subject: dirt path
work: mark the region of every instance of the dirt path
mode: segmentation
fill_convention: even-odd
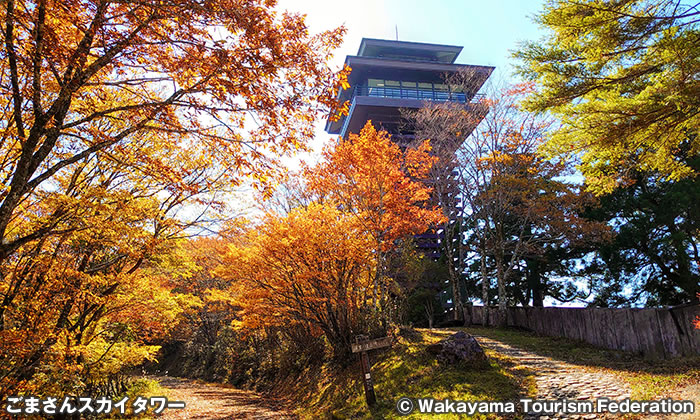
[[[574,400],[590,400],[598,398],[608,398],[612,400],[622,400],[630,397],[630,392],[626,385],[612,374],[601,372],[590,372],[579,366],[529,352],[483,336],[473,335],[482,346],[498,352],[514,359],[520,364],[535,373],[538,394],[536,398],[546,400],[557,400],[561,399]],[[600,414],[576,415],[568,415],[559,414],[550,416],[552,418],[585,419],[593,419],[600,418]],[[543,415],[540,419],[550,418]]]
[[[180,378],[162,376],[152,378],[159,381],[161,385],[169,390],[168,394],[171,401],[184,401],[187,406],[183,409],[167,409],[157,418],[167,420],[194,419],[296,419],[296,417],[279,402],[263,397],[255,392],[237,389],[216,384],[211,384]]]

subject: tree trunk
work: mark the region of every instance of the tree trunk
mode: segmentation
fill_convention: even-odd
[[[498,320],[497,324],[502,327],[507,325],[506,324],[507,317],[506,319],[507,304],[506,297],[505,276],[505,272],[503,268],[503,260],[501,256],[496,256],[496,263],[498,294]]]
[[[426,305],[425,312],[426,310],[426,315],[428,322],[429,329],[433,330],[434,316],[434,309],[432,301],[428,301]]]
[[[532,307],[543,307],[544,290],[544,286],[542,283],[542,276],[540,272],[540,262],[532,258],[526,258],[527,272],[527,278],[528,288],[531,292],[532,296]]]
[[[453,302],[454,312],[454,320],[458,320],[463,321],[463,304],[461,295],[461,291],[459,285],[459,278],[451,267],[449,270],[450,277],[450,281],[452,288]]]
[[[490,284],[489,280],[487,276],[486,259],[485,249],[483,247],[483,240],[482,242],[482,248],[480,254],[480,265],[482,281],[482,300],[484,307],[483,319],[482,321],[484,326],[488,325],[489,317],[489,288]]]
[[[497,272],[498,300],[498,304],[499,310],[504,311],[506,308],[506,295],[505,278],[505,274],[502,265],[502,261],[497,261]]]

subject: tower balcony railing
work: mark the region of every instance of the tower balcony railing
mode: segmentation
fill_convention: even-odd
[[[460,92],[454,92],[429,89],[425,89],[398,87],[372,87],[363,85],[354,87],[353,96],[361,96],[391,98],[412,99],[433,101],[466,103],[471,102],[477,102],[485,96],[482,94],[470,95]]]
[[[431,89],[424,89],[400,87],[371,87],[364,85],[360,85],[352,88],[352,96],[349,98],[350,102],[350,108],[347,116],[343,117],[343,123],[340,132],[340,137],[345,137],[348,131],[350,120],[356,105],[355,99],[359,96],[368,97],[415,99],[425,101],[448,102],[453,102],[466,104],[471,103],[477,104],[486,96],[483,94],[468,95],[462,92],[454,92]]]

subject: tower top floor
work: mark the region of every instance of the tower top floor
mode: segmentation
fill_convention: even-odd
[[[350,133],[358,133],[368,119],[377,127],[387,131],[391,134],[397,134],[401,125],[401,109],[422,108],[427,101],[454,102],[463,104],[467,109],[476,108],[475,97],[478,91],[493,71],[495,67],[454,63],[462,50],[460,46],[363,38],[356,56],[346,56],[345,65],[352,69],[348,79],[350,87],[338,93],[338,102],[350,102],[350,114],[337,121],[328,120],[325,128],[327,132],[345,137]],[[446,82],[448,76],[467,69],[470,81],[465,87],[449,86]]]

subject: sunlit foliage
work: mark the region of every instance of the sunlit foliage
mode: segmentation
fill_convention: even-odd
[[[399,240],[424,231],[433,222],[440,220],[440,211],[424,206],[431,190],[417,180],[426,174],[435,159],[428,154],[428,142],[418,148],[402,152],[385,131],[376,131],[369,122],[360,133],[325,149],[322,163],[306,169],[304,178],[311,193],[316,197],[314,202],[293,209],[285,215],[270,213],[261,225],[254,227],[243,242],[230,248],[220,272],[222,277],[231,281],[230,293],[240,308],[238,326],[243,331],[254,331],[267,327],[300,327],[311,336],[323,336],[330,345],[335,359],[346,362],[352,335],[367,333],[376,327],[377,313],[387,320],[390,313],[390,291],[395,289],[394,279],[389,276],[386,268],[387,254]]]
[[[163,264],[176,261],[174,241],[212,228],[226,210],[227,195],[246,178],[266,194],[279,157],[302,148],[311,137],[315,116],[333,107],[335,92],[344,82],[344,73],[336,75],[327,64],[330,51],[340,43],[344,28],[309,36],[303,16],[277,12],[274,1],[240,0],[200,1],[8,1],[0,7],[0,19],[3,23],[3,46],[0,50],[1,99],[0,142],[0,395],[16,392],[105,392],[104,381],[155,356],[156,345],[184,310],[199,301],[189,298],[190,290],[173,290],[170,279],[163,277]]]
[[[544,40],[531,42],[515,53],[522,63],[520,70],[528,77],[537,82],[539,89],[529,100],[531,109],[552,111],[565,124],[546,146],[552,154],[580,154],[583,172],[591,189],[599,193],[608,192],[621,183],[625,183],[633,170],[656,171],[673,180],[697,176],[697,172],[675,157],[677,150],[687,143],[693,155],[700,150],[698,138],[700,83],[700,53],[697,3],[671,0],[549,0],[536,19],[548,32]]]

